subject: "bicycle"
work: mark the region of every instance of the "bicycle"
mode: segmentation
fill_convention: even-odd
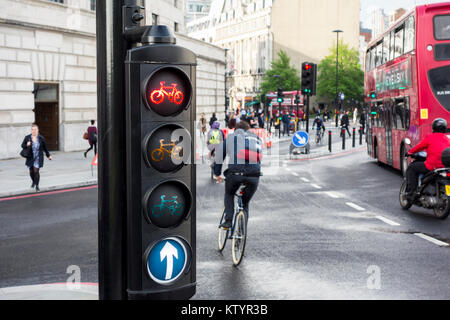
[[[179,161],[182,159],[181,154],[183,150],[184,149],[180,146],[175,146],[175,141],[173,141],[169,144],[164,144],[164,139],[160,141],[160,148],[154,150],[151,155],[152,159],[156,162],[160,162],[165,159],[164,158],[164,154],[167,153],[175,160]],[[168,149],[165,147],[168,147],[172,149]]]
[[[158,218],[162,216],[167,211],[173,216],[180,216],[183,212],[184,208],[183,204],[179,203],[178,204],[177,198],[179,197],[174,196],[173,195],[172,200],[165,200],[166,196],[164,195],[162,196],[161,197],[161,203],[162,204],[153,206],[152,211],[152,215],[156,218]]]
[[[248,217],[243,208],[243,203],[242,196],[244,195],[246,186],[245,185],[241,185],[236,193],[237,201],[233,222],[232,229],[224,229],[219,227],[218,242],[218,251],[221,252],[224,250],[226,243],[228,239],[232,240],[232,258],[234,266],[238,266],[242,261],[244,254],[246,242]],[[219,226],[225,221],[225,210],[224,208],[221,220]]]
[[[320,144],[322,141],[324,134],[324,132],[322,132],[322,128],[320,127],[319,126],[316,130],[316,144]]]
[[[179,105],[183,102],[184,96],[182,92],[177,89],[178,84],[173,83],[172,86],[165,86],[165,81],[160,82],[160,86],[161,85],[160,89],[156,89],[151,92],[150,97],[151,101],[156,104],[160,104],[164,101],[166,96],[169,100],[169,101],[178,105]]]

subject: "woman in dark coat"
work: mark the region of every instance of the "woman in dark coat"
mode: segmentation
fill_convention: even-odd
[[[44,152],[48,159],[53,160],[47,148],[44,137],[39,134],[39,129],[37,125],[33,123],[32,127],[31,134],[26,136],[23,141],[22,146],[23,149],[27,148],[31,148],[32,152],[32,157],[26,159],[26,166],[29,168],[30,176],[32,180],[32,184],[31,188],[36,188],[36,192],[40,191],[39,186],[40,175],[39,170],[43,167],[44,161]]]

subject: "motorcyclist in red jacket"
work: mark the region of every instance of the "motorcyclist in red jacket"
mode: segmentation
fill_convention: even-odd
[[[433,121],[432,127],[433,133],[426,136],[424,140],[420,142],[417,146],[411,149],[408,153],[409,156],[422,151],[427,151],[427,158],[425,162],[417,161],[413,162],[408,168],[406,174],[407,182],[408,180],[407,196],[410,201],[414,201],[416,197],[416,192],[418,184],[418,178],[420,174],[426,174],[434,170],[446,167],[442,162],[442,152],[446,149],[450,147],[450,140],[447,136],[447,121],[443,119],[439,118]]]

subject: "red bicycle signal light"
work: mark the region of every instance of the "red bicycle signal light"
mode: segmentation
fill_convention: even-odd
[[[170,86],[165,86],[165,81],[161,81],[163,82],[160,82],[161,86],[160,89],[156,89],[151,92],[150,95],[150,101],[155,104],[159,104],[163,103],[166,97],[169,101],[178,105],[180,105],[183,101],[184,97],[183,92],[179,91],[177,88],[178,84],[174,83]]]
[[[144,95],[144,99],[148,108],[163,117],[176,116],[189,108],[191,102],[193,89],[190,79],[184,71],[176,67],[162,67],[153,72],[144,84],[145,86],[143,90]]]

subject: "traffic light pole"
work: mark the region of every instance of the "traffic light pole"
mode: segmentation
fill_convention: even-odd
[[[281,139],[281,129],[282,119],[281,112],[282,108],[282,104],[283,103],[279,102],[279,114],[278,119],[280,119],[279,122],[280,120],[279,125],[279,139]]]
[[[99,265],[98,269],[99,285],[99,300],[123,300],[127,299],[126,266],[126,160],[126,155],[124,151],[126,147],[125,136],[125,73],[124,63],[128,45],[123,36],[123,5],[136,6],[139,1],[125,0],[115,1],[97,1],[96,13],[97,17],[97,46],[98,104],[99,155],[98,180],[98,235]]]
[[[306,132],[309,133],[309,125],[310,113],[309,109],[310,99],[309,95],[306,95]]]

